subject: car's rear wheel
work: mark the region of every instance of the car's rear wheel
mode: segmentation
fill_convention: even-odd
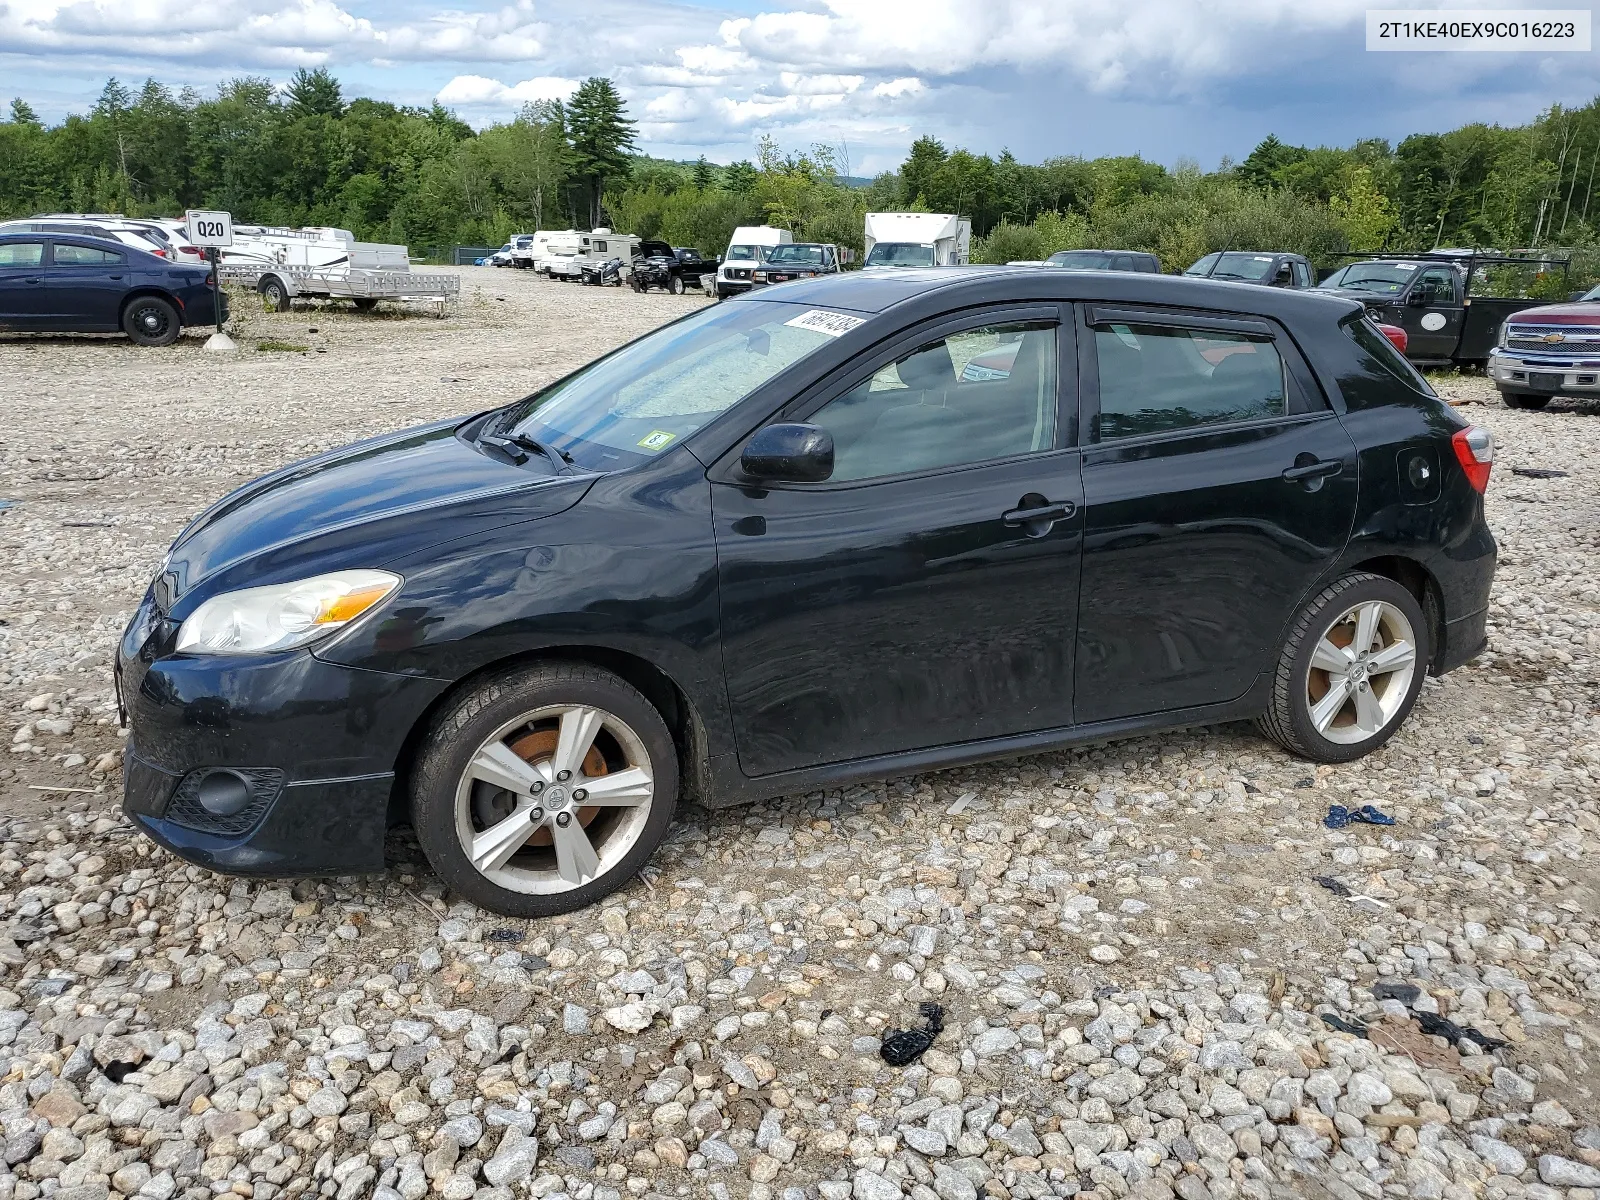
[[[584,664],[551,663],[492,676],[448,707],[432,724],[411,783],[413,819],[420,844],[443,881],[478,906],[513,917],[549,916],[585,907],[623,886],[646,862],[670,827],[678,786],[678,763],[672,738],[659,713],[636,689],[612,673]]]
[[[354,306],[358,311],[367,312],[375,310],[378,303],[377,298],[367,297],[353,299]]]
[[[157,296],[134,297],[123,309],[121,325],[128,337],[137,344],[148,346],[165,346],[176,340],[181,331],[181,323],[176,309],[169,301]]]
[[[1430,655],[1427,621],[1416,598],[1399,583],[1373,574],[1355,573],[1338,580],[1315,597],[1295,619],[1281,652],[1268,708],[1258,723],[1263,732],[1296,755],[1320,762],[1345,762],[1359,758],[1385,743],[1404,722],[1422,685]]]
[[[672,275],[669,280],[668,285],[669,292],[674,295],[682,295],[685,290],[685,286],[682,277],[677,275]]]
[[[1513,409],[1526,410],[1537,410],[1545,408],[1554,397],[1547,395],[1502,391],[1501,396],[1506,406]]]
[[[258,291],[267,312],[285,312],[290,310],[291,299],[287,287],[282,280],[274,276],[268,276],[259,282]]]

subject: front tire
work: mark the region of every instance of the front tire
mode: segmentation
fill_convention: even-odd
[[[430,726],[411,783],[412,817],[420,845],[444,882],[476,905],[510,917],[533,918],[569,912],[590,905],[623,886],[647,861],[670,827],[678,789],[679,768],[673,740],[658,711],[633,687],[609,671],[578,663],[548,663],[493,675],[446,708]]]
[[[1502,391],[1501,394],[1504,404],[1509,408],[1520,410],[1541,410],[1548,406],[1553,397],[1548,395]]]
[[[362,312],[370,312],[376,309],[378,302],[377,298],[367,297],[355,298],[353,302],[355,309]]]
[[[682,295],[685,290],[685,286],[682,277],[677,275],[672,275],[669,280],[668,287],[668,291],[673,295]]]
[[[177,311],[171,303],[157,296],[134,297],[123,309],[121,324],[128,337],[137,344],[147,346],[166,346],[176,340],[181,331],[181,323]]]
[[[1430,659],[1429,628],[1420,604],[1408,590],[1392,580],[1365,572],[1346,575],[1313,598],[1294,620],[1281,651],[1267,711],[1257,722],[1262,732],[1297,756],[1321,763],[1348,762],[1368,754],[1386,742],[1400,728],[1415,703]]]

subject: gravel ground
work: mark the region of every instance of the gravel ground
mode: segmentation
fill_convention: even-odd
[[[0,674],[0,988],[0,1200],[239,1196],[619,1200],[623,1196],[959,1200],[1041,1197],[1600,1198],[1600,925],[1595,920],[1600,666],[1595,409],[1561,402],[1542,414],[1505,411],[1477,378],[1439,381],[1503,439],[1488,509],[1501,549],[1490,654],[1426,688],[1407,728],[1381,753],[1351,766],[1311,768],[1234,725],[863,786],[714,814],[690,808],[646,875],[599,908],[548,922],[503,921],[445,895],[403,833],[383,877],[281,883],[232,881],[183,864],[134,836],[116,811],[119,744],[108,677],[112,645],[166,545],[189,516],[232,487],[280,463],[359,436],[498,403],[702,301],[544,284],[520,273],[468,269],[460,313],[441,320],[309,311],[244,319],[236,358],[78,338],[0,342],[8,417],[0,441]],[[946,1010],[934,1047],[904,1069],[884,1065],[879,1040],[931,1000]],[[1331,831],[1318,823],[1330,803],[1379,805],[1396,824]],[[1551,481],[1513,476],[1515,464],[1571,471]]]

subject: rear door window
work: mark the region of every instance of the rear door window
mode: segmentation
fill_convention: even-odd
[[[1099,441],[1147,436],[1207,425],[1262,420],[1288,414],[1286,367],[1269,335],[1164,325],[1109,322],[1092,327],[1099,380]]]
[[[117,252],[82,245],[57,242],[53,248],[53,262],[59,266],[101,266],[120,263],[123,256]]]

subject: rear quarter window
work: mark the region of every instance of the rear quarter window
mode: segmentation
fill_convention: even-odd
[[[1367,318],[1354,316],[1341,322],[1341,337],[1336,344],[1344,351],[1336,365],[1337,384],[1349,410],[1354,411],[1398,403],[1442,403],[1428,382]]]

